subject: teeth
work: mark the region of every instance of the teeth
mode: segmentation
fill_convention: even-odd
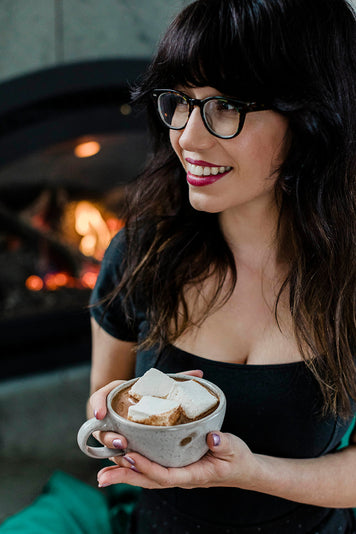
[[[225,172],[228,172],[232,167],[225,166],[215,167],[206,167],[195,165],[192,164],[187,162],[187,169],[192,175],[199,176],[207,176],[221,174]]]

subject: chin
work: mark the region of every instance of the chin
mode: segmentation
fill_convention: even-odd
[[[211,199],[203,198],[197,198],[196,195],[190,195],[189,198],[190,203],[193,208],[198,211],[201,211],[209,213],[219,213],[222,211],[220,207],[217,203],[216,199],[210,198]]]

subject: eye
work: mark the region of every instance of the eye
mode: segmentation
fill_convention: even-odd
[[[239,114],[239,111],[237,107],[226,100],[220,100],[220,99],[215,101],[215,106],[216,110],[220,113],[232,113]]]
[[[177,96],[176,97],[176,105],[177,107],[186,108],[188,107],[188,103],[183,97]]]

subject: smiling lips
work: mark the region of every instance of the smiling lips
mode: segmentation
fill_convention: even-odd
[[[196,186],[202,186],[209,185],[215,182],[227,174],[232,168],[228,166],[216,166],[210,163],[202,161],[198,161],[187,158],[186,160],[187,164],[187,180],[189,184]]]

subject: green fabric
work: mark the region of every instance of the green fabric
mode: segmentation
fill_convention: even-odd
[[[354,429],[356,420],[356,418],[354,418],[347,431],[343,437],[341,443],[339,447],[339,449],[343,448],[349,445],[349,439],[351,434]]]
[[[348,430],[344,436],[343,436],[339,449],[341,449],[348,446],[349,444],[349,439],[351,434],[354,429],[356,421],[356,418],[354,418]],[[354,514],[356,518],[356,508],[354,508]]]
[[[141,491],[141,488],[123,484],[117,484],[107,488],[107,501],[109,505],[113,534],[124,534],[127,528],[130,516],[134,508]]]
[[[139,489],[124,485],[116,486],[108,492],[94,488],[80,481],[65,473],[58,471],[53,474],[42,493],[31,505],[7,520],[0,527],[0,534],[100,534],[124,534],[126,529],[129,515],[135,504]]]

